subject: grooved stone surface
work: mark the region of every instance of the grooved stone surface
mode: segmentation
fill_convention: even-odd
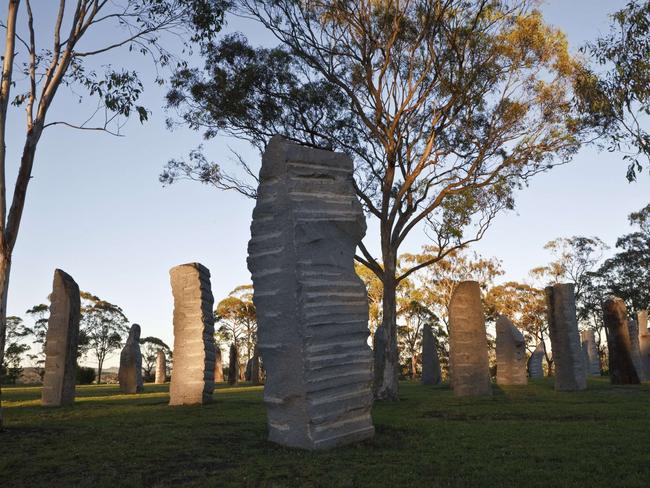
[[[592,330],[584,330],[580,332],[583,350],[586,362],[586,370],[589,375],[600,376],[600,361],[595,336],[595,332]]]
[[[537,344],[536,348],[529,358],[528,363],[528,373],[530,378],[538,379],[544,377],[543,362],[545,358],[545,351],[544,344],[541,342]]]
[[[583,353],[577,323],[574,289],[574,284],[556,284],[545,288],[548,324],[554,362],[555,378],[555,390],[560,391],[574,391],[586,389],[586,377]]]
[[[437,385],[441,383],[441,369],[436,346],[436,340],[429,324],[425,324],[423,328],[422,347],[422,375],[421,380],[422,384],[431,385]]]
[[[214,383],[223,382],[224,380],[223,372],[222,355],[220,347],[215,346],[215,358],[214,379]]]
[[[171,285],[174,298],[174,309],[173,318],[174,330],[173,369],[170,387],[170,405],[202,404],[211,401],[214,387],[215,352],[213,307],[214,301],[211,290],[209,269],[198,263],[189,263],[174,267],[170,271]]]
[[[641,360],[640,347],[640,328],[636,318],[628,318],[628,327],[630,343],[630,352],[633,363],[638,376],[642,382],[645,378]]]
[[[496,325],[496,340],[497,384],[502,385],[526,385],[527,381],[525,340],[523,335],[506,316],[500,315],[497,320]]]
[[[155,380],[155,384],[164,384],[166,380],[166,357],[164,351],[160,350],[157,353],[156,363]]]
[[[613,297],[605,300],[603,304],[603,314],[604,324],[608,331],[609,367],[610,380],[612,384],[637,384],[640,382],[634,364],[632,357],[626,306],[623,300],[617,297]]]
[[[128,338],[120,356],[120,363],[118,377],[120,389],[123,393],[130,394],[140,393],[144,391],[142,375],[142,359],[139,340],[140,340],[141,329],[138,324],[133,324],[130,330]]]
[[[78,286],[71,276],[57,268],[54,273],[52,293],[50,297],[51,302],[45,349],[46,354],[42,393],[42,406],[56,406],[73,405],[75,397],[76,368],[80,315],[80,294]]]
[[[475,281],[465,281],[458,284],[452,295],[449,307],[449,323],[450,371],[454,394],[460,396],[492,395],[492,390],[489,370],[488,349],[484,316],[479,283]]]
[[[257,203],[253,213],[248,262],[254,285],[254,299],[258,320],[258,346],[267,373],[263,399],[266,405],[270,440],[283,445],[311,449],[322,449],[365,439],[375,435],[370,413],[372,402],[372,357],[368,344],[368,306],[366,288],[354,271],[354,253],[366,230],[362,209],[355,195],[352,178],[353,166],[349,157],[342,154],[298,146],[276,136],[270,142],[263,157]]]
[[[644,380],[650,380],[650,332],[648,329],[648,310],[644,310],[637,313],[637,320],[639,332],[639,340],[640,362],[642,370],[642,376]]]

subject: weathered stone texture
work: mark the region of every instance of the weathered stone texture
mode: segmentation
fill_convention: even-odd
[[[498,385],[527,385],[527,361],[525,344],[525,340],[523,335],[506,316],[500,315],[497,320],[496,325],[496,351],[497,371],[496,380]]]
[[[234,385],[238,384],[240,376],[239,354],[237,348],[235,344],[231,344],[229,352],[229,361],[228,378],[228,382],[230,385]]]
[[[429,324],[425,324],[423,328],[422,345],[422,372],[421,383],[427,385],[437,385],[441,383],[441,369],[437,351],[436,340]]]
[[[266,371],[264,398],[268,415],[269,439],[280,444],[310,449],[321,449],[369,438],[374,434],[370,411],[371,407],[372,357],[368,344],[368,306],[365,286],[355,273],[353,259],[355,251],[365,232],[364,214],[353,189],[352,160],[343,154],[301,147],[274,136],[263,157],[257,203],[254,211],[248,262],[254,285],[254,298],[258,320],[258,345]]]
[[[156,363],[155,378],[155,384],[164,384],[166,381],[166,357],[164,351],[160,350],[157,353]]]
[[[123,393],[130,394],[140,393],[144,391],[142,375],[142,359],[139,340],[140,340],[141,329],[138,324],[133,324],[130,330],[128,338],[120,356],[120,364],[118,374],[120,389]]]
[[[577,324],[574,289],[574,284],[556,284],[545,289],[549,332],[553,354],[555,374],[555,390],[560,391],[573,391],[587,389],[586,378],[582,348]]]
[[[484,316],[481,300],[479,283],[474,281],[465,281],[458,284],[452,295],[449,307],[449,318],[450,374],[455,396],[492,395],[492,390],[489,369],[488,349]]]
[[[198,262],[176,266],[170,270],[171,285],[174,298],[174,344],[173,355],[174,361],[170,389],[170,405],[203,404],[211,401],[214,388],[215,353],[213,308],[214,302],[210,284],[210,271]]]
[[[222,356],[221,350],[219,346],[215,346],[215,358],[214,381],[215,383],[224,381],[223,371]]]
[[[628,327],[630,343],[630,354],[636,371],[640,381],[645,379],[640,350],[640,328],[636,318],[628,318]]]
[[[543,342],[539,342],[528,361],[528,373],[530,378],[538,379],[544,377],[543,362],[545,358],[545,347]]]
[[[600,362],[597,345],[596,346],[595,332],[592,330],[584,330],[580,332],[583,351],[585,358],[586,372],[591,375],[598,376],[600,375]]]
[[[51,302],[45,349],[46,354],[42,393],[42,405],[47,406],[58,406],[73,405],[75,397],[75,391],[80,313],[80,294],[78,286],[71,276],[57,268],[54,273],[52,293],[50,297]]]
[[[650,332],[648,329],[648,310],[644,310],[637,313],[637,319],[639,334],[640,366],[642,370],[642,379],[645,381],[650,380]]]
[[[609,368],[610,380],[612,384],[638,384],[640,381],[634,365],[632,357],[626,306],[623,300],[617,297],[612,297],[605,300],[603,304],[603,317],[605,326],[608,330]]]

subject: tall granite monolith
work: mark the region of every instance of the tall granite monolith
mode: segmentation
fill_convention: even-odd
[[[164,351],[160,350],[157,353],[156,363],[155,378],[155,384],[164,384],[166,381],[166,357]]]
[[[215,358],[214,381],[215,383],[224,381],[222,355],[220,347],[217,345],[215,348]]]
[[[261,384],[261,369],[259,353],[257,346],[255,346],[253,354],[250,361],[251,361],[250,379],[249,380],[252,384],[257,385]]]
[[[458,284],[452,295],[449,306],[449,322],[450,374],[455,396],[468,396],[491,395],[492,391],[489,368],[488,349],[483,308],[479,283],[475,281],[465,281]]]
[[[642,376],[644,380],[650,380],[650,332],[648,329],[648,310],[643,310],[637,313],[637,319],[639,331],[639,347],[641,368],[643,372]]]
[[[525,340],[523,335],[506,316],[500,315],[496,322],[496,355],[497,367],[496,382],[500,385],[527,385],[527,362]]]
[[[354,253],[366,230],[362,207],[355,196],[352,161],[347,155],[295,145],[275,136],[268,145],[263,158],[256,206],[254,211],[249,248],[248,267],[252,274],[258,322],[258,345],[266,372],[264,399],[267,410],[269,439],[280,444],[308,449],[323,449],[369,438],[375,434],[370,413],[372,402],[372,357],[368,344],[368,305],[366,288],[354,271]]]
[[[636,371],[640,381],[644,381],[646,379],[641,358],[640,347],[640,329],[638,321],[635,317],[630,317],[628,320],[628,327],[630,342],[630,353]]]
[[[422,351],[421,355],[422,363],[422,370],[421,383],[427,385],[436,385],[440,384],[442,379],[441,374],[441,369],[437,349],[436,340],[431,327],[429,324],[425,324],[423,328],[422,343]]]
[[[118,378],[121,391],[126,394],[132,394],[144,392],[142,373],[142,357],[140,347],[140,339],[141,329],[138,324],[132,324],[128,338],[121,352]]]
[[[235,385],[239,383],[240,377],[239,352],[235,344],[231,344],[229,352],[229,359],[228,382],[231,385]]]
[[[41,399],[44,406],[65,406],[74,404],[77,361],[77,355],[80,317],[80,294],[78,286],[71,276],[57,268],[54,273],[52,293],[50,297],[51,303],[46,337],[45,350],[46,355]]]
[[[603,318],[605,326],[608,330],[609,368],[610,382],[613,384],[639,384],[640,380],[635,368],[632,356],[628,322],[626,306],[623,300],[617,297],[610,297],[603,302]]]
[[[214,302],[210,282],[210,272],[206,267],[198,263],[189,263],[174,267],[170,271],[171,286],[174,299],[173,325],[174,329],[173,369],[170,387],[170,405],[204,404],[211,401],[214,388],[215,353],[213,308]]]
[[[528,360],[528,374],[530,378],[537,379],[544,377],[543,362],[545,358],[545,347],[543,342],[539,342]]]
[[[547,317],[555,370],[555,390],[560,391],[574,391],[586,389],[587,386],[583,353],[577,323],[574,289],[574,284],[556,284],[545,288],[547,311]]]
[[[584,330],[580,332],[582,345],[586,363],[586,371],[588,375],[600,376],[600,360],[594,332],[593,330]]]

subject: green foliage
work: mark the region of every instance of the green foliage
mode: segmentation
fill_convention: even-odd
[[[88,385],[94,382],[96,377],[96,373],[94,368],[90,367],[77,366],[76,384],[81,385]]]
[[[77,388],[77,400],[74,408],[47,409],[40,407],[40,388],[3,388],[3,404],[7,431],[1,434],[3,446],[0,468],[3,488],[23,487],[26,479],[35,487],[52,485],[52,473],[56,473],[56,485],[102,488],[128,486],[187,487],[395,487],[500,488],[561,486],[567,488],[619,486],[629,488],[646,488],[650,473],[645,446],[650,425],[647,413],[650,400],[650,384],[633,387],[611,387],[606,379],[590,379],[587,392],[556,393],[550,380],[532,382],[528,387],[495,387],[493,399],[456,399],[449,387],[425,387],[412,383],[401,383],[402,401],[375,404],[372,412],[377,435],[369,441],[326,451],[309,452],[281,447],[268,442],[261,387],[217,388],[212,405],[169,408],[167,385],[147,385],[145,394],[122,396],[116,385],[84,386]],[[606,439],[607,456],[603,451]]]
[[[27,328],[20,317],[12,316],[6,317],[6,344],[2,364],[0,364],[0,384],[15,384],[19,378],[23,370],[21,363],[24,353],[30,350],[30,346],[20,342],[32,333],[31,329]]]
[[[168,367],[173,354],[172,349],[162,340],[156,337],[149,336],[140,339],[142,357],[143,371],[143,376],[145,381],[153,381],[155,372],[154,369],[156,364],[158,351],[162,350],[165,354]]]

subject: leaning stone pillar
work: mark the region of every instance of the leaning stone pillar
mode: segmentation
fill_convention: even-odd
[[[427,385],[438,385],[441,381],[441,369],[436,346],[436,340],[429,324],[425,324],[423,329],[422,344],[422,372],[421,383]]]
[[[166,381],[166,359],[164,351],[160,350],[157,353],[156,363],[155,380],[155,384],[164,384]]]
[[[528,371],[529,377],[535,379],[539,379],[544,377],[543,365],[543,361],[545,357],[545,347],[543,342],[539,342],[528,361]]]
[[[642,376],[644,380],[650,380],[650,332],[648,329],[648,310],[644,310],[637,313],[637,320],[639,332],[639,342],[640,362],[640,366],[642,370]]]
[[[496,325],[496,350],[497,372],[497,384],[502,385],[527,385],[526,356],[525,340],[523,335],[506,316],[500,315],[497,320]]]
[[[584,360],[577,323],[574,290],[574,284],[556,284],[545,288],[548,322],[555,369],[555,390],[560,391],[574,391],[586,389],[587,385],[584,364]]]
[[[594,330],[584,330],[580,332],[583,347],[586,352],[587,366],[587,373],[596,376],[600,376],[600,362],[598,350],[596,343],[595,334]]]
[[[467,396],[492,395],[492,390],[489,369],[488,349],[484,316],[479,283],[475,281],[465,281],[458,284],[451,297],[449,308],[449,340],[451,369],[450,373],[455,396]]]
[[[133,324],[130,330],[128,338],[120,356],[120,364],[118,374],[120,389],[123,393],[130,394],[140,393],[144,391],[142,375],[142,359],[139,340],[140,340],[141,329],[138,324]]]
[[[173,369],[170,387],[170,405],[202,404],[211,401],[214,388],[214,367],[215,357],[213,299],[210,283],[210,271],[198,262],[176,266],[170,270],[171,285],[174,298],[174,313],[173,318],[174,330]]]
[[[631,349],[631,343],[629,335],[629,331],[626,306],[623,300],[617,297],[613,297],[605,300],[603,304],[603,317],[605,326],[608,330],[609,368],[610,380],[612,384],[638,384],[640,381],[634,365]]]
[[[75,391],[80,313],[80,294],[78,286],[71,276],[57,268],[54,273],[53,290],[50,298],[51,302],[45,349],[46,354],[42,393],[42,406],[64,406],[74,404]]]
[[[368,304],[365,286],[355,273],[353,260],[356,248],[365,233],[365,220],[353,187],[353,167],[351,159],[346,155],[299,146],[275,136],[269,144],[263,157],[257,203],[253,215],[248,263],[252,275],[258,322],[258,345],[266,371],[264,395],[268,419],[269,439],[280,444],[308,449],[322,449],[365,439],[374,435],[370,411],[372,404],[372,357],[368,344]]]

